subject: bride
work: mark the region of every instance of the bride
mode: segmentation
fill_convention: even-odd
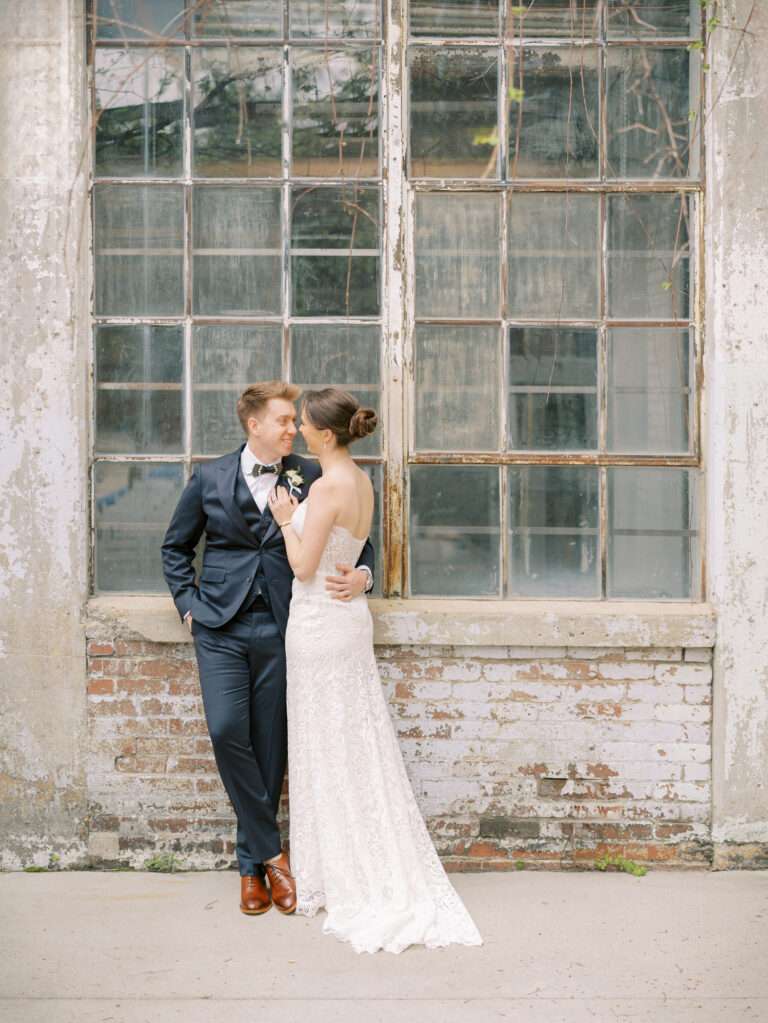
[[[352,944],[357,952],[382,950],[398,953],[414,943],[433,948],[452,944],[481,945],[479,932],[443,870],[411,790],[374,659],[371,618],[365,595],[344,602],[330,598],[323,579],[343,563],[355,564],[371,528],[375,500],[371,481],[350,457],[349,444],[376,429],[376,414],[343,390],[328,388],[304,393],[300,428],[310,453],[318,457],[323,473],[301,505],[281,486],[270,497],[271,510],[284,535],[287,554],[295,576],[286,637],[291,866],[296,880],[298,912],[310,916],[325,908],[324,931]]]

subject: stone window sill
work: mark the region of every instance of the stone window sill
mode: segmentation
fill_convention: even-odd
[[[715,640],[715,612],[709,604],[676,602],[518,601],[510,602],[437,599],[373,599],[369,602],[374,621],[376,645],[568,647],[646,648],[655,647],[713,647]],[[181,624],[170,597],[158,595],[100,595],[89,600],[86,609],[86,628],[89,638],[115,634],[138,635],[148,641],[160,643],[192,642],[187,629]]]

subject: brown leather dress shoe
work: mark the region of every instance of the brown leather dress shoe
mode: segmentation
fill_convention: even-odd
[[[270,894],[263,879],[259,876],[241,876],[241,887],[240,910],[246,915],[261,915],[270,909],[272,902]]]
[[[272,900],[278,911],[286,915],[294,913],[296,909],[296,882],[290,871],[289,859],[285,851],[281,851],[279,857],[264,864],[270,885]]]

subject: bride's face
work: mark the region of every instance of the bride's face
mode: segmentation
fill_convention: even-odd
[[[319,455],[328,445],[323,443],[326,439],[326,435],[331,431],[317,429],[308,418],[304,409],[301,410],[301,423],[299,428],[310,454]]]

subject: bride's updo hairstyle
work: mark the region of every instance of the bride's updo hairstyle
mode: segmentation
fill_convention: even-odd
[[[333,432],[340,447],[347,447],[354,441],[365,437],[372,433],[377,425],[377,414],[372,408],[363,408],[353,395],[339,388],[330,387],[314,391],[310,390],[303,393],[303,407],[306,415],[314,427],[321,430],[329,429]]]

